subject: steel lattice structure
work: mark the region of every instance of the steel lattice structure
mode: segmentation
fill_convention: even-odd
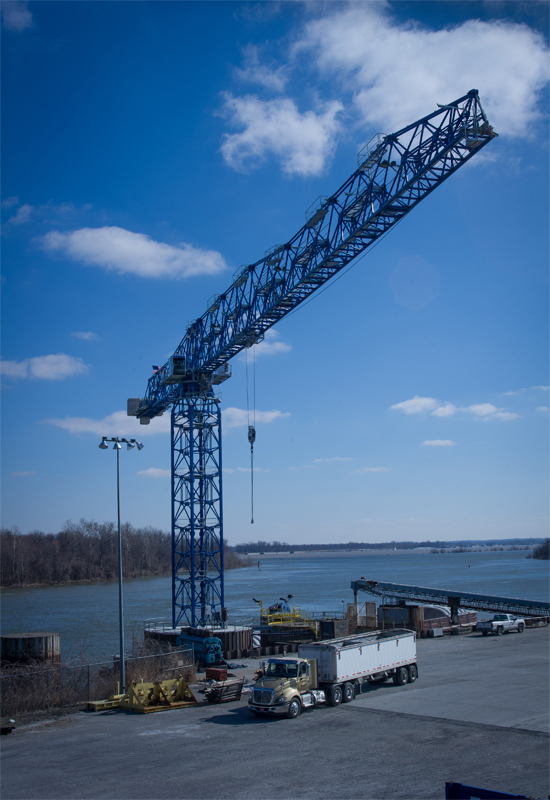
[[[223,545],[220,417],[212,387],[230,376],[229,360],[245,348],[261,341],[265,332],[303,302],[399,222],[414,207],[496,136],[483,110],[477,90],[473,91],[392,135],[379,134],[358,154],[359,167],[332,196],[319,198],[306,213],[306,223],[291,240],[268,250],[262,259],[237,271],[230,287],[222,294],[211,299],[207,311],[189,325],[172,358],[149,379],[145,397],[128,400],[128,414],[138,416],[143,425],[173,406],[172,420],[173,626],[185,619],[188,624],[204,625],[223,616]],[[195,420],[204,413],[217,419],[205,438],[198,433],[205,430]],[[211,472],[200,471],[208,464]]]

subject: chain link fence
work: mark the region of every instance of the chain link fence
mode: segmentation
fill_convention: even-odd
[[[119,660],[114,659],[108,662],[84,663],[73,665],[56,665],[40,663],[24,665],[3,666],[0,675],[1,718],[7,718],[38,711],[50,711],[80,704],[93,700],[105,699],[118,692]],[[194,654],[192,648],[185,648],[125,659],[126,678],[127,686],[132,682],[147,682],[163,680],[182,676],[189,684],[195,680]]]

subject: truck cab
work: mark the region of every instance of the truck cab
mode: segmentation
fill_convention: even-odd
[[[255,714],[286,715],[293,718],[299,715],[302,707],[325,701],[324,691],[317,691],[317,662],[295,656],[291,657],[270,658],[265,664],[263,675],[257,682],[252,690],[248,708]]]

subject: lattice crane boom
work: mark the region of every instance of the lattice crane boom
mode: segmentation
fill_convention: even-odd
[[[225,379],[223,366],[241,350],[261,340],[265,331],[295,308],[395,225],[423,199],[496,136],[485,115],[476,89],[464,96],[392,135],[379,134],[358,154],[359,167],[332,196],[320,198],[308,211],[306,223],[289,242],[272,248],[256,263],[241,268],[230,287],[222,294],[212,299],[206,312],[190,325],[173,355],[182,358],[176,384],[171,360],[149,379],[145,397],[133,406],[133,412],[145,421],[169,408],[179,395],[178,383],[189,382],[204,386]]]
[[[229,360],[242,350],[262,340],[265,332],[297,307],[391,229],[422,200],[496,136],[482,108],[477,90],[471,92],[394,134],[377,134],[358,155],[358,168],[332,196],[319,198],[306,213],[306,222],[288,243],[273,247],[257,262],[239,269],[231,286],[222,294],[212,299],[205,313],[191,324],[170,360],[149,378],[145,397],[128,400],[128,414],[139,417],[143,424],[171,408],[172,500],[172,624],[209,625],[224,622],[223,539],[221,437],[221,410],[212,387],[230,376]]]

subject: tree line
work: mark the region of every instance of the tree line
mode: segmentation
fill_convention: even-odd
[[[0,530],[0,581],[2,586],[21,586],[35,584],[57,584],[78,581],[91,581],[110,580],[118,577],[118,531],[113,523],[99,523],[82,519],[77,523],[68,521],[59,533],[44,533],[38,530],[24,535],[17,528]],[[171,537],[169,533],[152,527],[137,528],[126,522],[121,528],[123,577],[128,578],[171,573]],[[224,543],[224,569],[231,569],[249,565],[231,548]]]
[[[372,543],[356,542],[321,544],[289,544],[285,542],[274,541],[270,542],[260,540],[237,545],[233,548],[237,553],[246,554],[251,553],[325,551],[388,549],[405,550],[423,547],[446,549],[453,546],[459,547],[508,545],[516,546],[525,546],[543,541],[539,539],[519,539],[476,540],[438,541],[415,541]]]

